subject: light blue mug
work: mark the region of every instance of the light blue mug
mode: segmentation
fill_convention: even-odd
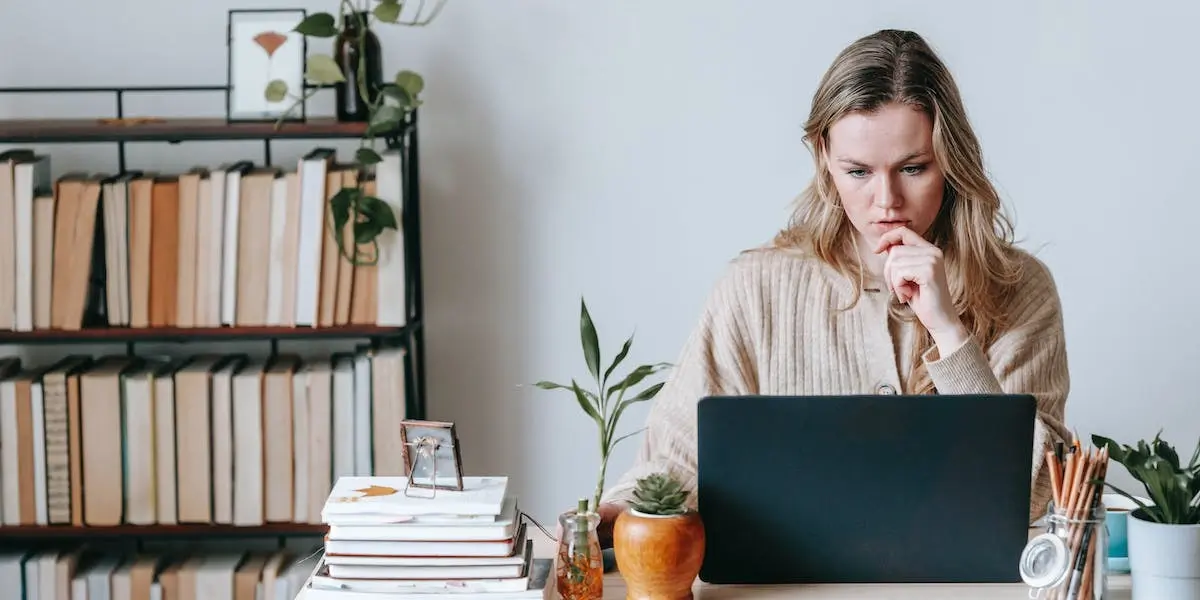
[[[1106,493],[1102,498],[1106,509],[1107,549],[1108,565],[1111,572],[1127,572],[1129,568],[1127,525],[1130,512],[1139,507],[1136,503],[1120,494]],[[1148,499],[1137,498],[1145,504],[1152,504]]]

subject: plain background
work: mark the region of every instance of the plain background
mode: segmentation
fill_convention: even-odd
[[[1072,381],[1067,420],[1085,441],[1097,431],[1127,442],[1163,433],[1187,458],[1200,435],[1200,357],[1195,234],[1200,218],[1196,165],[1200,143],[1193,30],[1200,4],[1173,2],[1016,1],[1003,3],[933,1],[824,2],[453,0],[427,29],[379,26],[388,74],[411,67],[428,82],[420,126],[431,417],[457,421],[468,474],[509,474],[523,507],[544,523],[594,490],[599,457],[595,427],[569,395],[529,388],[538,379],[587,381],[577,329],[580,297],[587,298],[607,357],[636,329],[630,364],[674,360],[715,278],[739,250],[764,242],[785,222],[793,199],[813,172],[800,132],[816,83],[837,52],[859,36],[884,27],[912,28],[927,37],[954,71],[984,148],[988,168],[1013,214],[1022,243],[1052,267],[1064,303]],[[224,84],[226,76],[226,9],[299,7],[335,12],[335,1],[5,1],[0,25],[2,85]],[[129,152],[133,167],[176,169],[262,154],[258,144],[140,145]],[[0,116],[109,116],[113,101],[104,97],[0,97]],[[129,100],[130,115],[224,115],[218,96],[148,96]],[[112,170],[117,165],[111,146],[53,146],[55,175],[71,169]],[[629,465],[640,436],[621,445],[610,461],[610,482]],[[276,145],[276,161],[292,161],[311,146],[302,142]],[[639,428],[648,405],[627,412],[621,431]],[[323,95],[309,109],[327,115],[332,103]]]

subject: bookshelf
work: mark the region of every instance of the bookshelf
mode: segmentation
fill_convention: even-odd
[[[319,345],[337,340],[352,342],[373,350],[403,348],[403,408],[406,418],[426,417],[425,339],[423,324],[423,285],[421,249],[417,112],[412,111],[399,129],[375,136],[399,156],[402,210],[396,214],[404,258],[404,299],[405,324],[396,326],[344,322],[326,326],[257,325],[253,326],[113,326],[103,323],[105,315],[90,315],[79,328],[0,329],[0,346],[64,346],[63,356],[72,355],[71,345],[122,344],[126,355],[136,355],[136,344],[159,343],[186,344],[259,340],[269,343],[268,357],[274,357],[283,341],[312,341]],[[260,167],[280,167],[272,157],[272,143],[281,140],[355,140],[366,133],[366,123],[340,122],[332,118],[308,116],[304,121],[270,122],[230,122],[223,118],[127,118],[124,108],[126,96],[137,93],[229,93],[225,86],[120,86],[112,87],[0,87],[0,98],[7,94],[109,94],[115,102],[115,114],[106,117],[57,119],[25,118],[0,119],[0,146],[59,144],[112,144],[118,156],[117,174],[129,172],[125,151],[128,144],[149,143],[178,144],[191,141],[261,141],[262,157],[235,157],[250,160]],[[9,542],[24,540],[120,537],[172,538],[319,535],[326,529],[315,522],[281,522],[268,520],[261,525],[241,526],[224,523],[189,523],[145,525],[0,524],[0,539]]]

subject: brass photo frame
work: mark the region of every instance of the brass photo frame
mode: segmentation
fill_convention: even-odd
[[[460,445],[453,422],[418,420],[403,420],[401,424],[401,437],[405,472],[408,479],[406,491],[414,488],[436,490],[440,489],[460,491],[463,489]]]

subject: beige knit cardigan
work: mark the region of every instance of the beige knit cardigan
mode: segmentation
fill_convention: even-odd
[[[739,254],[720,277],[704,305],[701,317],[649,411],[641,445],[633,464],[603,495],[603,502],[629,502],[637,479],[655,471],[671,471],[694,491],[696,484],[696,402],[705,395],[810,395],[892,393],[905,389],[903,376],[909,372],[912,334],[918,322],[887,318],[888,292],[864,292],[850,311],[838,312],[852,300],[855,283],[817,259],[790,251],[767,249]],[[944,394],[989,393],[1029,393],[1038,399],[1032,460],[1030,522],[1044,514],[1050,495],[1049,474],[1043,467],[1044,453],[1055,441],[1071,439],[1063,418],[1069,383],[1060,301],[1052,276],[1042,262],[1023,252],[1024,276],[1015,295],[1011,327],[985,352],[973,338],[947,356],[939,356],[935,346],[921,356],[937,391]],[[694,493],[689,506],[697,506]]]

